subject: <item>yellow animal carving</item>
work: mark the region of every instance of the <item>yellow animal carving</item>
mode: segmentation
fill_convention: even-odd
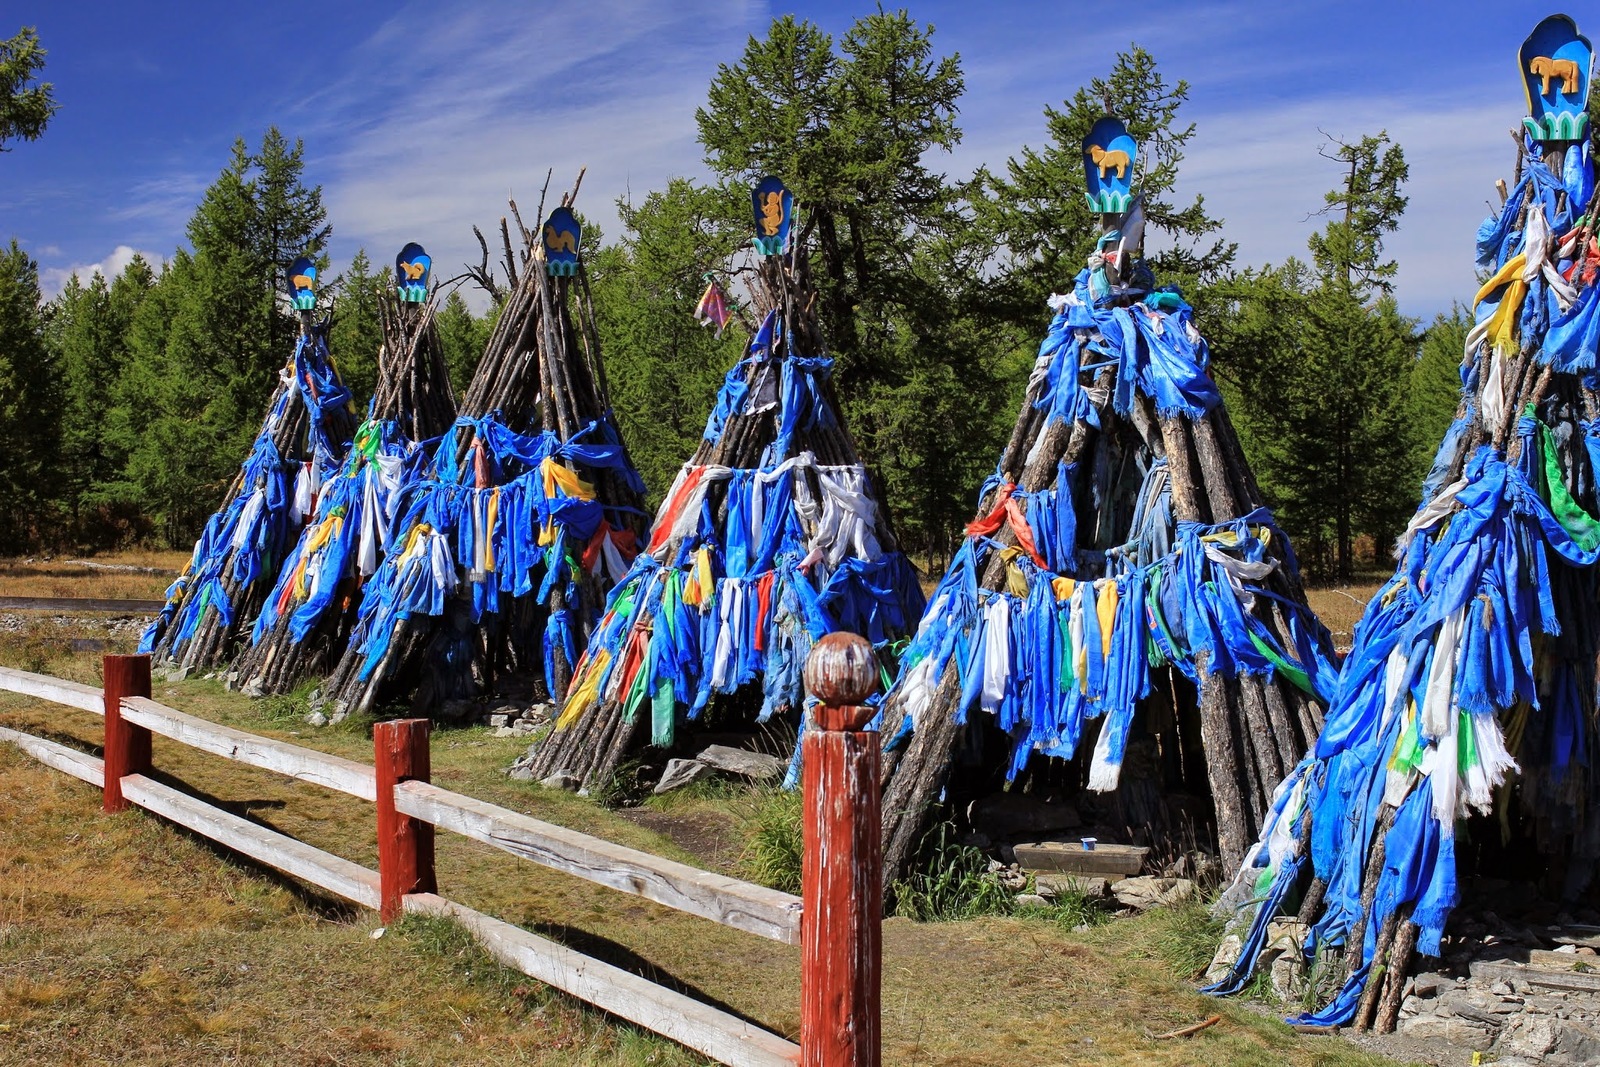
[[[309,290],[314,291],[316,287],[316,280],[314,276],[300,274],[290,277],[291,285],[298,290]]]
[[[1558,59],[1547,56],[1541,56],[1531,59],[1529,67],[1529,73],[1542,79],[1541,95],[1550,95],[1552,80],[1558,77],[1561,81],[1561,92],[1568,95],[1577,93],[1580,87],[1581,69],[1577,61],[1568,59]]]
[[[401,263],[400,265],[408,281],[416,281],[420,280],[427,268],[425,263]]]
[[[546,225],[544,232],[545,244],[550,251],[565,251],[576,255],[577,251],[574,234],[570,231],[557,232],[552,226]]]
[[[763,236],[776,236],[782,224],[783,209],[781,192],[774,191],[763,195],[761,208]]]
[[[1126,177],[1126,172],[1132,161],[1128,153],[1122,150],[1110,150],[1097,145],[1090,145],[1087,150],[1087,154],[1093,163],[1098,167],[1101,180],[1105,180],[1110,170],[1115,170],[1117,179],[1121,180]]]

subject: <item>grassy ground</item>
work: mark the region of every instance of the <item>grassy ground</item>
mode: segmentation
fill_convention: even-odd
[[[73,597],[116,599],[163,599],[168,586],[187,563],[191,553],[167,551],[140,551],[119,554],[90,562],[138,569],[130,570],[110,570],[86,565],[85,561],[62,558],[0,559],[0,596]]]
[[[1333,636],[1335,647],[1342,652],[1351,648],[1354,627],[1362,616],[1367,603],[1389,578],[1389,573],[1358,574],[1352,582],[1307,587],[1307,597],[1310,607],[1317,614]]]
[[[0,747],[0,1063],[393,1063],[675,1064],[701,1062],[675,1046],[612,1023],[492,964],[449,923],[407,921],[374,941],[375,917],[333,905],[298,884],[236,860],[146,814],[102,816],[96,791]],[[1045,917],[985,918],[933,925],[893,918],[884,927],[884,1062],[948,1067],[1011,1064],[1286,1064],[1338,1066],[1390,1063],[1334,1039],[1302,1037],[1248,1006],[1203,998],[1192,990],[1192,914],[1156,913],[1076,932]],[[524,863],[451,835],[441,835],[437,857],[442,894],[728,1007],[792,1038],[797,1030],[798,952]],[[730,872],[747,863],[743,844],[770,805],[750,791],[709,787],[620,813],[500,775],[523,743],[476,727],[435,735],[434,780],[443,786],[659,854]],[[238,813],[369,866],[375,864],[370,804],[217,759],[157,738],[154,759],[162,773]],[[205,680],[155,684],[157,699],[204,717],[365,761],[371,758],[368,722],[315,730],[301,724],[296,698],[250,701]],[[0,723],[93,750],[101,734],[98,717],[18,697],[0,697]],[[96,657],[35,648],[31,669],[98,682]],[[1224,1021],[1192,1038],[1162,1042],[1157,1035],[1217,1013]],[[0,643],[0,661],[12,663],[16,650]]]

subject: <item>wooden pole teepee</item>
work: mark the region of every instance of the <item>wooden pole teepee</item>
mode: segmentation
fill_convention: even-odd
[[[558,773],[573,776],[589,789],[607,784],[624,758],[644,743],[671,747],[681,726],[699,717],[716,695],[735,703],[741,690],[749,699],[734,712],[765,722],[775,715],[796,719],[803,697],[800,673],[813,640],[837,629],[864,633],[886,653],[887,642],[907,633],[924,603],[914,570],[899,550],[877,488],[843,421],[830,380],[831,366],[816,315],[804,233],[791,238],[794,202],[777,178],[767,178],[753,191],[759,262],[753,285],[753,307],[764,316],[744,359],[729,372],[701,442],[670,488],[657,515],[650,544],[614,593],[574,677],[557,727],[519,762],[540,779]],[[720,292],[713,287],[706,298],[721,309]],[[725,310],[707,316],[725,322]]]
[[[1489,276],[1477,293],[1463,360],[1461,404],[1423,489],[1423,502],[1401,539],[1396,573],[1368,604],[1317,746],[1290,778],[1220,905],[1242,937],[1241,954],[1211,991],[1233,993],[1248,984],[1272,923],[1290,911],[1299,919],[1305,960],[1321,956],[1344,979],[1331,998],[1300,1018],[1306,1023],[1394,1029],[1408,975],[1421,957],[1440,956],[1451,912],[1471,894],[1470,876],[1526,882],[1556,910],[1594,902],[1600,846],[1600,778],[1592,763],[1600,742],[1595,703],[1600,632],[1600,404],[1600,255],[1586,110],[1593,51],[1569,17],[1556,15],[1541,21],[1518,54],[1530,106],[1513,189],[1478,232],[1478,266]],[[1560,78],[1539,75],[1555,56],[1578,72],[1567,92]],[[1458,949],[1480,936],[1458,932]]]
[[[302,319],[295,351],[282,370],[250,453],[197,541],[189,565],[169,590],[167,605],[141,638],[140,651],[153,653],[155,662],[181,671],[216,666],[230,656],[238,632],[257,614],[301,525],[314,508],[321,481],[339,468],[355,428],[354,406],[328,354],[326,322],[314,325],[316,267],[303,256],[288,271],[291,298]]]
[[[351,640],[327,687],[336,714],[374,709],[381,701],[409,699],[413,710],[438,715],[459,700],[495,690],[508,674],[538,677],[534,690],[561,690],[600,609],[605,592],[626,569],[644,525],[643,487],[619,439],[609,407],[586,274],[578,250],[582,235],[570,208],[576,186],[536,235],[516,224],[525,246],[519,260],[506,243],[507,296],[457,419],[434,453],[428,474],[404,493],[383,564],[369,585]]]
[[[456,405],[435,320],[436,303],[427,285],[432,262],[420,245],[408,244],[397,259],[395,285],[379,302],[381,337],[375,392],[346,462],[320,492],[316,513],[302,532],[253,625],[250,645],[236,661],[232,674],[247,694],[260,695],[286,692],[306,676],[325,671],[338,661],[358,612],[363,584],[376,571],[408,472],[415,476],[424,449],[430,449],[454,421]]]
[[[1138,149],[1117,119],[1098,123],[1085,144],[1091,205],[1107,219],[1098,249],[1068,295],[1051,300],[1057,312],[1035,365],[1016,427],[981,498],[967,538],[933,597],[885,704],[884,877],[903,878],[948,787],[958,753],[1015,781],[1030,771],[1051,776],[1050,787],[1089,803],[1088,793],[1106,794],[1114,833],[1140,833],[1173,845],[1209,822],[1223,857],[1236,861],[1262,824],[1279,781],[1297,762],[1322,722],[1319,701],[1332,692],[1328,636],[1307,608],[1295,558],[1262,499],[1207,367],[1207,348],[1177,291],[1158,288],[1139,257],[1143,214],[1130,189]],[[968,775],[981,790],[994,778],[986,771]]]

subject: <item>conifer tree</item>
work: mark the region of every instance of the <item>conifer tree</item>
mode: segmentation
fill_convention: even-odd
[[[1302,555],[1343,579],[1353,575],[1357,535],[1370,534],[1380,554],[1398,532],[1415,504],[1422,468],[1410,393],[1416,350],[1415,322],[1401,314],[1389,290],[1398,265],[1383,257],[1383,238],[1396,229],[1407,202],[1401,190],[1407,174],[1402,150],[1382,133],[1353,142],[1333,142],[1324,155],[1346,168],[1341,184],[1324,197],[1329,223],[1308,241],[1313,264],[1291,260],[1282,267],[1243,275],[1216,296],[1219,317],[1232,319],[1213,339],[1214,356],[1247,401],[1240,411],[1262,480]]]
[[[664,191],[651,193],[637,206],[627,202],[617,204],[625,231],[620,243],[604,248],[595,260],[592,279],[599,328],[620,429],[645,484],[660,491],[670,484],[684,456],[693,453],[727,367],[736,362],[748,338],[738,325],[730,324],[720,340],[688,314],[707,285],[703,272],[708,265],[726,260],[740,239],[736,223],[728,219],[729,197],[682,179],[672,179]]]
[[[379,319],[379,303],[386,288],[392,284],[391,272],[380,267],[375,274],[365,250],[360,249],[339,282],[329,340],[329,349],[344,382],[350,389],[359,409],[364,411],[374,389],[378,371],[377,360],[383,337]]]
[[[287,265],[299,254],[318,255],[330,232],[317,187],[303,183],[302,144],[290,145],[274,127],[253,154],[242,139],[235,143],[228,163],[204,195],[186,230],[192,250],[180,249],[137,314],[129,340],[129,361],[120,385],[112,430],[130,458],[118,492],[144,507],[172,545],[190,540],[213,507],[258,429],[264,405],[291,350],[297,324],[281,297]]]
[[[1168,83],[1150,52],[1134,44],[1127,52],[1118,53],[1107,76],[1093,78],[1059,108],[1048,106],[1043,110],[1049,142],[1041,148],[1025,146],[999,174],[982,168],[974,178],[970,199],[978,222],[1000,248],[1004,279],[993,290],[1004,301],[1002,315],[1041,325],[1049,318],[1045,298],[1069,285],[1093,248],[1100,231],[1087,203],[1082,144],[1095,121],[1108,114],[1120,116],[1140,148],[1136,185],[1142,198],[1148,233],[1162,235],[1146,256],[1158,277],[1216,281],[1233,263],[1234,245],[1217,236],[1223,222],[1208,213],[1202,195],[1182,203],[1174,199],[1180,164],[1197,127],[1179,117],[1190,93],[1187,81]]]
[[[0,425],[7,429],[5,461],[0,467],[0,551],[19,551],[49,536],[46,511],[59,469],[59,382],[47,351],[37,263],[14,240],[0,250]]]
[[[108,425],[115,388],[128,358],[128,340],[135,314],[157,278],[148,261],[137,255],[109,285],[103,275],[95,273],[85,285],[75,274],[54,302],[53,357],[60,370],[62,396],[59,497],[71,525],[72,536],[86,547],[106,547],[137,531],[137,511],[124,507],[116,515],[107,509],[126,462],[126,448],[115,438]]]
[[[52,83],[35,81],[43,66],[47,51],[42,48],[35,27],[23,27],[15,36],[0,41],[0,152],[8,151],[7,141],[38,139],[59,106],[54,100]]]
[[[747,202],[745,189],[767,173],[782,176],[801,206],[802,227],[815,229],[814,268],[823,325],[850,425],[863,452],[875,459],[907,549],[924,552],[947,547],[969,511],[968,489],[988,464],[1009,414],[1008,389],[996,387],[1014,368],[1008,354],[1017,345],[974,323],[975,295],[986,285],[979,251],[961,209],[961,188],[936,169],[937,160],[961,141],[957,107],[965,86],[959,55],[935,52],[933,27],[915,22],[906,12],[881,10],[857,20],[837,41],[810,23],[785,16],[774,21],[764,39],[751,38],[739,62],[720,67],[697,119],[708,165],[727,184],[726,203]]]
[[[495,320],[494,311],[483,317],[475,316],[457,290],[451,290],[436,316],[436,323],[450,376],[452,387],[457,396],[464,396],[487,342]]]

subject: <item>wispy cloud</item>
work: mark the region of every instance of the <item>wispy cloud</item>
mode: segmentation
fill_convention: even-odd
[[[553,168],[552,197],[569,186],[581,166],[589,166],[579,208],[608,234],[616,236],[615,200],[627,191],[661,187],[670,176],[702,171],[693,117],[718,62],[735,57],[760,14],[743,0],[709,0],[673,5],[613,1],[534,10],[502,22],[477,9],[404,8],[353,53],[340,79],[306,101],[309,145],[325,139],[335,147],[313,167],[323,182],[339,258],[363,244],[378,259],[407,240],[422,240],[445,271],[481,256],[470,227],[475,222],[489,233],[514,195],[530,227],[547,170]],[[425,19],[429,29],[419,36],[414,28]]]
[[[1209,115],[1200,126],[1183,166],[1180,194],[1204,194],[1209,212],[1228,221],[1226,236],[1238,243],[1242,264],[1280,263],[1290,255],[1306,257],[1306,239],[1325,222],[1313,214],[1322,208],[1324,193],[1340,183],[1340,170],[1317,153],[1326,144],[1322,131],[1348,141],[1385,129],[1404,149],[1410,170],[1409,203],[1399,230],[1385,241],[1386,253],[1400,263],[1397,291],[1407,313],[1427,316],[1468,298],[1476,287],[1472,246],[1478,223],[1488,211],[1494,178],[1507,175],[1514,148],[1506,132],[1518,118],[1514,103],[1461,100],[1424,100],[1400,112],[1388,97],[1347,98],[1307,101],[1293,106]]]
[[[126,231],[134,231],[141,237],[148,234],[163,237],[173,234],[181,235],[206,189],[215,178],[221,166],[212,171],[203,173],[194,170],[178,169],[132,182],[124,200],[104,213],[107,221]]]

